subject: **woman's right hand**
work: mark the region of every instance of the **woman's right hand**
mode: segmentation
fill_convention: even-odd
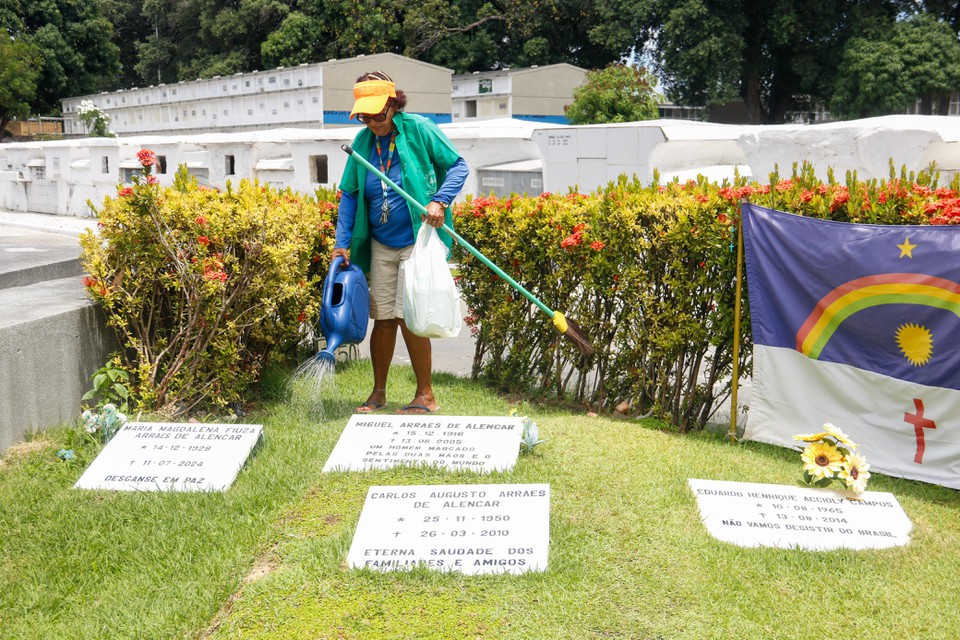
[[[349,268],[350,264],[350,251],[346,249],[335,249],[330,252],[330,262],[333,262],[333,259],[339,256],[343,259],[343,265]]]
[[[331,254],[331,263],[338,255],[342,258],[345,266],[350,266],[349,257],[349,251],[345,248],[334,248]]]

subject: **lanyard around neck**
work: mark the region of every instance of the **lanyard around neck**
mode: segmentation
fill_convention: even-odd
[[[384,167],[384,160],[379,136],[375,136],[375,142],[380,171],[388,175],[392,162],[396,147],[395,141],[396,139],[396,132],[393,132],[391,135],[387,153],[386,164]]]
[[[395,151],[396,131],[391,134],[390,142],[387,153],[386,165],[385,166],[379,136],[375,136],[376,150],[378,161],[380,166],[380,170],[384,175],[388,175],[391,166]],[[386,224],[389,217],[388,190],[385,182],[381,180],[382,194],[380,225]]]

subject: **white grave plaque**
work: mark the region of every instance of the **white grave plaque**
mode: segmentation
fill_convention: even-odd
[[[435,570],[460,572],[464,574],[517,573],[546,570],[548,561],[550,488],[548,484],[483,484],[465,485],[376,486],[369,489],[348,556],[349,567],[386,571],[411,569],[421,564]]]
[[[689,484],[697,499],[701,517],[709,533],[715,538],[744,547],[800,548],[805,550],[856,549],[876,549],[907,545],[912,524],[892,493],[864,492],[859,501],[834,490],[783,485],[746,483],[690,479]]]
[[[484,472],[510,470],[516,463],[523,431],[522,418],[510,417],[354,414],[348,422],[322,471],[362,471],[372,469],[384,469],[402,465],[427,465]]]
[[[172,423],[134,423],[125,424],[107,444],[76,483],[75,488],[133,491],[224,491],[232,484],[261,435],[262,425],[240,424]]]

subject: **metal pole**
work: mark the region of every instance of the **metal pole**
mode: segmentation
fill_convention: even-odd
[[[738,404],[739,369],[740,330],[741,326],[740,320],[741,312],[742,278],[743,248],[743,202],[741,202],[740,213],[740,220],[737,226],[737,247],[734,321],[733,352],[732,386],[731,393],[731,413],[729,437],[731,443],[736,443]]]

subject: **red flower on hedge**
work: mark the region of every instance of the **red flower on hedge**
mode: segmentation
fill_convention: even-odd
[[[96,283],[96,279],[88,275],[85,275],[82,280],[83,285],[88,288],[92,288]]]
[[[850,195],[848,189],[844,186],[840,186],[835,193],[830,205],[830,211],[833,212],[841,206],[850,201]]]
[[[137,153],[137,157],[140,164],[144,167],[149,167],[153,165],[157,164],[156,154],[152,151],[147,149],[142,149]]]
[[[598,251],[604,249],[606,245],[605,244],[604,242],[598,240],[590,244],[590,248]]]
[[[722,187],[717,191],[722,197],[730,201],[736,201],[739,199],[736,193],[735,189],[728,187]]]
[[[204,272],[203,277],[208,280],[212,281],[227,282],[228,276],[225,271],[219,270],[210,270]]]
[[[197,238],[197,242],[202,245],[204,246],[208,246],[210,244],[210,240],[207,236],[203,235]]]
[[[561,247],[569,250],[571,248],[580,244],[582,240],[582,234],[578,232],[570,235],[561,241]]]
[[[159,181],[157,177],[152,175],[150,175],[146,177],[146,183],[150,185],[155,185],[159,184]]]
[[[122,188],[118,188],[118,195],[121,197],[127,197],[133,195],[133,191],[132,187],[124,187]]]
[[[583,231],[586,227],[586,224],[581,223],[574,226],[573,233],[563,240],[561,242],[561,247],[569,250],[573,247],[581,244]]]
[[[957,196],[955,191],[945,187],[941,187],[934,191],[934,195],[940,198],[953,198]]]
[[[206,225],[207,224],[207,220],[204,216],[200,215],[195,218],[195,221],[197,225],[202,227]]]

